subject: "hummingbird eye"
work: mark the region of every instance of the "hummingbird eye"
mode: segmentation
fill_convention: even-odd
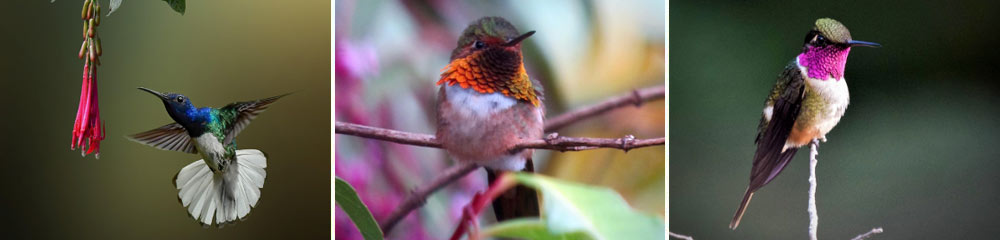
[[[473,47],[476,49],[481,49],[485,47],[485,43],[484,43],[480,41],[477,40],[473,43]]]
[[[182,96],[178,96],[177,98],[176,96],[176,101],[179,103],[183,103],[184,101],[184,97]]]
[[[830,45],[830,41],[822,35],[821,34],[817,34],[814,38],[812,42],[812,45],[817,46],[825,46]]]

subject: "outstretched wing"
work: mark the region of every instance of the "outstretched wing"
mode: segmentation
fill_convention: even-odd
[[[232,141],[257,115],[266,110],[269,105],[281,98],[290,94],[290,93],[254,101],[232,103],[220,109],[220,112],[227,113],[233,113],[235,118],[232,122],[233,125],[225,132],[225,138],[223,142],[224,145],[229,145]]]
[[[185,128],[177,123],[172,123],[152,130],[128,136],[130,140],[164,150],[177,151],[195,154],[197,152]]]
[[[753,162],[748,192],[753,192],[773,180],[785,167],[795,155],[798,148],[784,149],[785,143],[799,115],[804,94],[805,81],[796,63],[792,62],[785,69],[780,76],[766,103],[767,107],[772,107],[770,117],[762,116],[756,141],[757,147]]]

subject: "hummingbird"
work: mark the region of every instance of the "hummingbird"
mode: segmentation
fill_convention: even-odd
[[[529,78],[522,61],[521,42],[536,33],[532,30],[522,34],[508,21],[500,17],[484,17],[472,22],[462,33],[450,57],[450,62],[442,71],[441,78],[436,84],[440,86],[437,102],[437,113],[438,125],[436,135],[442,146],[456,161],[474,163],[485,167],[489,181],[493,182],[502,171],[533,171],[532,149],[511,150],[515,145],[524,140],[541,138],[544,131],[543,89],[540,83]],[[528,187],[518,186],[509,190],[493,201],[493,208],[498,221],[516,217],[538,216],[538,201],[536,192]]]
[[[849,93],[847,84],[844,78],[844,70],[849,52],[854,46],[881,47],[877,43],[853,40],[847,28],[837,20],[826,18],[816,20],[815,25],[807,34],[800,54],[786,66],[766,99],[755,142],[757,147],[753,160],[749,184],[741,203],[730,224],[730,229],[736,229],[754,192],[770,182],[781,172],[794,156],[798,148],[816,140],[826,141],[826,135],[839,121],[844,114],[849,102]]]
[[[179,190],[178,197],[183,206],[187,207],[189,215],[205,226],[210,226],[214,223],[218,226],[242,220],[257,203],[266,177],[266,154],[256,149],[237,149],[235,138],[253,119],[271,104],[288,94],[252,101],[231,103],[221,108],[202,107],[197,109],[187,96],[175,93],[162,93],[146,88],[137,88],[154,95],[162,101],[168,114],[174,122],[152,130],[128,136],[130,140],[160,149],[195,154],[200,154],[202,158],[182,168],[174,177],[175,187]]]

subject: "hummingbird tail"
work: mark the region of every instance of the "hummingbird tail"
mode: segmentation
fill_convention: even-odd
[[[499,222],[508,219],[523,217],[535,217],[539,216],[539,207],[538,196],[535,190],[529,187],[522,185],[517,185],[498,196],[492,203],[494,214]],[[493,183],[503,170],[497,170],[486,168],[489,183]],[[525,168],[520,171],[533,172],[533,163],[529,157],[525,162]]]
[[[196,161],[184,167],[175,177],[175,185],[179,191],[178,197],[183,206],[187,207],[189,215],[202,224],[208,226],[213,225],[213,215],[217,226],[243,219],[256,204],[260,197],[260,190],[263,186],[266,176],[266,155],[261,151],[254,149],[236,150],[236,159],[230,167],[223,169],[221,173],[216,173],[202,160]]]
[[[753,195],[753,191],[752,193],[749,188],[748,188],[737,211],[736,212],[729,226],[731,229],[735,230],[738,226],[745,211]]]

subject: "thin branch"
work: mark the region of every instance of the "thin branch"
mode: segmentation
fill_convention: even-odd
[[[413,210],[425,204],[425,201],[428,196],[446,185],[459,179],[468,174],[480,166],[473,164],[459,163],[450,167],[426,185],[415,190],[403,200],[395,210],[386,218],[379,222],[382,232],[388,235],[389,232],[399,221]]]
[[[562,137],[555,133],[551,133],[544,139],[536,139],[526,140],[516,145],[512,150],[527,148],[563,151],[578,151],[602,148],[620,149],[626,151],[632,149],[665,144],[665,138],[643,139],[637,139],[631,135],[620,138],[592,138]],[[566,113],[546,121],[546,131],[558,129],[577,121],[606,112],[612,109],[628,105],[640,106],[645,101],[663,98],[665,94],[665,86],[659,86],[635,90],[629,94],[610,98],[600,103]],[[445,170],[443,174],[435,178],[427,185],[413,191],[389,216],[379,223],[383,233],[387,234],[399,221],[415,209],[423,205],[429,195],[446,185],[466,175],[479,167],[478,165],[460,163]],[[374,139],[410,145],[437,148],[442,148],[440,144],[433,135],[407,132],[342,122],[336,121],[335,126],[335,133]]]
[[[876,234],[880,233],[884,232],[883,231],[882,227],[876,227],[878,228],[874,228],[870,231],[866,233],[859,235],[854,238],[851,239],[853,240],[863,240],[868,238]]]
[[[562,137],[554,133],[543,139],[538,139],[526,140],[514,146],[513,150],[526,148],[539,149],[545,149],[561,151],[578,151],[602,148],[608,148],[619,149],[627,151],[631,149],[638,148],[661,145],[665,145],[665,138],[643,139],[636,139],[632,136],[628,135],[622,138],[594,138]],[[343,134],[375,139],[404,144],[437,148],[441,148],[441,144],[436,139],[433,135],[406,132],[343,122],[335,122],[335,132],[338,134]]]
[[[665,97],[665,86],[656,86],[640,89],[636,89],[629,93],[609,98],[599,103],[584,107],[568,112],[562,114],[558,116],[546,119],[545,131],[550,132],[558,130],[570,124],[580,120],[604,113],[610,110],[630,105],[639,106],[644,102],[657,99],[661,99]]]
[[[669,236],[674,238],[686,240],[694,240],[693,237],[679,234],[671,232],[668,232]]]
[[[811,240],[817,240],[818,216],[816,204],[816,193],[817,183],[815,170],[818,162],[816,158],[818,154],[818,148],[819,140],[814,139],[810,145],[810,175],[807,181],[810,183],[808,205],[808,211],[810,218],[808,231]]]
[[[406,132],[356,124],[337,121],[335,123],[335,133],[375,139],[403,144],[420,146],[437,148],[441,148],[441,145],[437,141],[433,135]]]

